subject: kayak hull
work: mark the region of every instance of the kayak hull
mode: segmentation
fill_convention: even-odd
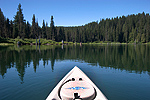
[[[86,100],[107,100],[107,99],[104,95],[90,79],[76,66],[57,84],[57,85],[48,96],[46,99],[47,100],[70,100],[77,99],[81,100],[79,99]]]

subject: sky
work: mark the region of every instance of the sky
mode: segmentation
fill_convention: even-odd
[[[94,21],[100,21],[100,19],[113,18],[118,16],[119,17],[124,15],[125,16],[129,15],[134,14],[142,13],[143,11],[146,13],[150,13],[150,0],[0,0],[0,7],[5,17],[11,19],[9,20],[14,20],[14,18],[13,18],[16,14],[19,3],[23,6],[21,7],[23,10],[24,18],[27,22],[28,20],[31,25],[32,21],[33,14],[35,14],[36,20],[37,21],[41,27],[42,25],[43,20],[48,23],[48,26],[50,26],[51,15],[52,17],[52,14],[54,18],[54,22],[55,26],[79,26],[87,24]]]

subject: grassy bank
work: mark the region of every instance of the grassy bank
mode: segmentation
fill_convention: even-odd
[[[8,39],[0,37],[0,45],[17,45],[18,41],[21,45],[36,45],[36,39],[21,39],[15,38],[17,39],[12,39],[8,38]],[[110,45],[121,44],[135,44],[134,42],[126,43],[115,42],[107,41],[96,41],[94,42],[81,43],[84,44],[88,44],[92,45],[92,44],[96,45],[97,43],[97,45],[101,44],[105,45],[112,44]],[[40,39],[40,44],[43,45],[62,45],[62,42],[58,42],[50,40],[44,39]],[[64,45],[71,45],[75,44],[80,45],[80,43],[78,43],[68,42],[64,41]],[[137,44],[150,44],[150,41],[149,43],[135,43]],[[37,44],[39,44],[39,39],[37,39]]]
[[[0,45],[11,45],[16,44],[17,46],[18,42],[22,45],[36,45],[36,39],[21,39],[15,38],[17,39],[13,39],[7,38],[9,39],[1,38],[0,36]],[[37,44],[41,43],[39,44],[44,45],[62,45],[62,42],[58,42],[50,40],[44,39],[40,39],[40,42],[39,39],[37,39]],[[70,45],[74,43],[72,42],[68,42],[64,41],[65,46],[66,45]]]

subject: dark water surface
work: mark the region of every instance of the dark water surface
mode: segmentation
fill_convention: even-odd
[[[148,45],[88,45],[82,45],[82,47],[78,46],[39,46],[23,46],[19,47],[15,46],[0,46],[0,100],[44,100],[56,85],[74,66],[78,66],[81,70],[87,74],[87,75],[99,88],[109,100],[150,100],[150,46]]]

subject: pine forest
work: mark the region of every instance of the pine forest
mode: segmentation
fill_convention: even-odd
[[[7,18],[6,19],[0,7],[0,37],[3,38],[11,38],[13,39],[18,38],[23,39],[27,38],[30,39],[34,39],[41,38],[54,41],[59,42],[63,40],[69,42],[75,42],[79,43],[80,42],[84,43],[93,42],[100,42],[98,41],[107,42],[105,41],[111,42],[130,43],[137,42],[146,43],[150,42],[150,15],[147,13],[141,12],[143,13],[134,14],[126,16],[122,16],[118,17],[102,19],[99,21],[92,22],[81,26],[72,26],[68,27],[60,26],[55,26],[54,23],[54,16],[49,17],[51,18],[49,25],[44,19],[41,27],[36,19],[35,13],[34,15],[33,13],[32,21],[31,25],[28,21],[26,21],[22,12],[24,10],[21,8],[21,4],[19,4],[17,10],[15,17],[14,15],[14,20],[9,20],[9,18]]]

